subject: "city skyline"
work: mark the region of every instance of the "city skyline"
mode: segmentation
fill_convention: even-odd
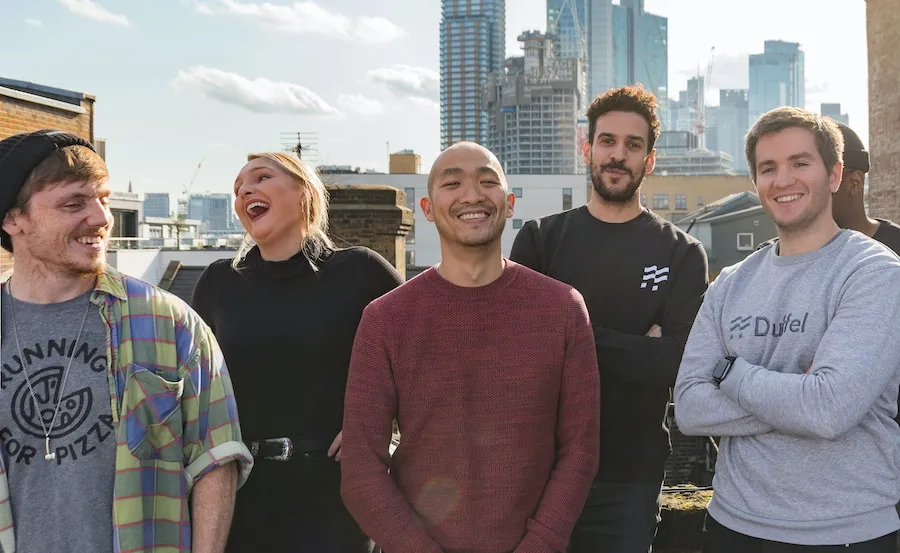
[[[0,51],[0,76],[88,93],[97,96],[96,136],[106,139],[113,189],[125,190],[130,179],[136,192],[168,192],[178,196],[202,158],[203,164],[192,191],[229,193],[234,176],[250,151],[281,149],[280,132],[317,132],[321,162],[387,170],[387,152],[411,148],[422,156],[422,170],[427,170],[440,149],[439,52],[440,2],[391,1],[376,7],[360,0],[335,0],[328,2],[255,2],[235,0],[172,0],[152,4],[121,4],[106,0],[86,1],[40,0],[7,5],[0,32],[19,48]],[[806,57],[806,108],[819,112],[820,103],[840,103],[856,131],[868,142],[867,79],[864,2],[853,0],[841,11],[840,26],[835,24],[836,11],[826,12],[817,1],[801,0],[789,3],[760,0],[749,6],[737,3],[726,15],[714,0],[678,0],[645,0],[644,10],[669,19],[669,97],[676,97],[691,76],[704,73],[710,47],[717,49],[707,102],[715,106],[719,89],[748,88],[748,55],[761,52],[766,39],[799,42]],[[546,29],[546,0],[507,0],[506,53],[517,52],[516,37],[524,31]],[[59,42],[80,44],[81,55],[59,55]]]

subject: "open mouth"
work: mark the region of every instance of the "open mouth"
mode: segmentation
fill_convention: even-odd
[[[98,235],[94,235],[90,236],[81,236],[76,238],[75,241],[79,244],[86,247],[91,249],[98,250],[102,248],[103,244],[103,237]]]
[[[475,212],[466,212],[459,215],[458,214],[458,218],[463,221],[470,222],[479,222],[486,219],[491,215],[485,211],[477,211]]]
[[[783,204],[792,202],[800,199],[804,195],[797,193],[799,194],[794,194],[776,197],[775,199],[776,203]]]
[[[247,206],[246,211],[249,217],[251,222],[255,221],[266,214],[270,208],[270,205],[264,202],[260,201],[254,201]]]

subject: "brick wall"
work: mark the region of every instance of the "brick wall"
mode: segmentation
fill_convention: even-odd
[[[344,247],[351,245],[365,246],[381,254],[389,262],[394,265],[401,275],[405,275],[405,237],[413,225],[413,212],[405,207],[406,197],[404,192],[393,187],[382,185],[355,185],[351,186],[329,185],[327,189],[330,195],[329,220],[329,233],[337,246]]]
[[[679,484],[692,484],[698,486],[710,485],[712,480],[713,472],[707,470],[707,457],[710,453],[710,443],[708,437],[684,436],[678,429],[673,416],[670,411],[669,424],[672,446],[672,453],[666,463],[665,486],[675,486]],[[710,456],[710,464],[714,468],[715,456],[714,454]]]
[[[871,168],[869,177],[870,197],[870,211],[873,216],[900,221],[900,143],[897,139],[897,133],[900,128],[900,89],[897,85],[900,80],[900,57],[896,56],[900,48],[900,11],[897,0],[866,0],[867,20],[869,91],[869,147],[871,159]]]
[[[16,134],[50,128],[62,130],[76,134],[93,143],[93,117],[94,103],[92,99],[85,99],[82,103],[82,107],[88,112],[80,114],[23,100],[0,95],[0,140],[9,136]]]

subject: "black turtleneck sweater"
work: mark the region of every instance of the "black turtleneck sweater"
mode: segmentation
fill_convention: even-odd
[[[708,285],[707,257],[701,243],[661,217],[647,210],[626,223],[607,223],[593,217],[586,206],[527,222],[518,233],[511,251],[511,259],[572,286],[583,294],[593,326],[601,381],[600,464],[597,479],[601,481],[659,483],[663,477],[665,461],[670,452],[670,440],[664,418],[686,341]],[[647,337],[646,333],[655,323],[662,327],[662,338]]]
[[[317,271],[302,253],[282,262],[265,262],[255,246],[237,271],[231,267],[231,259],[212,263],[198,281],[191,304],[213,330],[222,350],[234,386],[244,441],[283,437],[336,436],[341,429],[349,362],[358,323],[367,304],[403,282],[398,272],[378,254],[361,246],[330,251],[316,261]],[[272,538],[272,545],[301,542],[309,546],[291,551],[313,551],[317,545],[336,551],[346,551],[323,542],[349,530],[341,527],[347,517],[340,500],[340,466],[331,459],[325,468],[317,468],[297,459],[285,462],[258,459],[251,478],[239,492],[228,550],[241,551],[240,547],[263,547],[266,539]],[[329,512],[340,521],[329,521]]]

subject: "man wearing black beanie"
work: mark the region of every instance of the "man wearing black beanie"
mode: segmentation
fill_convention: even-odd
[[[844,137],[844,168],[841,186],[837,192],[833,194],[833,219],[842,228],[855,230],[875,239],[900,255],[900,226],[883,219],[875,219],[867,216],[864,203],[864,187],[866,174],[869,170],[869,156],[857,134],[845,124],[837,122]]]
[[[0,142],[0,245],[15,256],[13,273],[0,289],[0,510],[0,550],[33,553],[48,551],[222,553],[230,524],[236,488],[244,482],[252,466],[252,457],[242,442],[231,383],[215,338],[196,313],[175,297],[141,281],[122,275],[106,264],[106,250],[113,225],[107,167],[88,141],[61,131],[47,130],[12,136]]]

